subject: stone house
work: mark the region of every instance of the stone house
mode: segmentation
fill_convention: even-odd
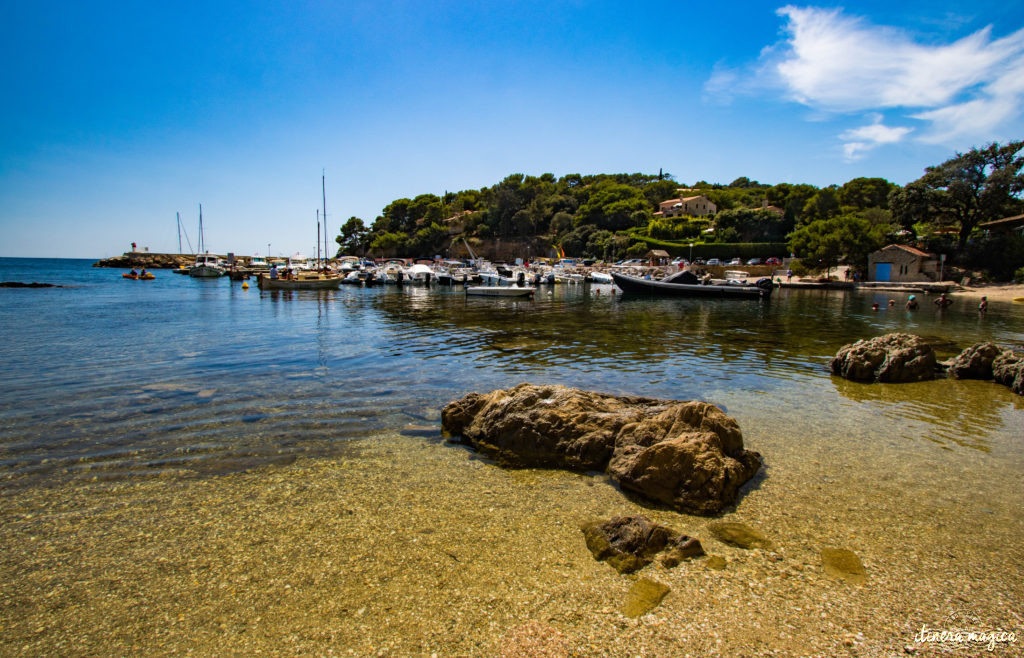
[[[868,281],[895,282],[918,282],[939,281],[939,260],[933,255],[916,248],[904,245],[891,244],[869,255],[867,277]]]
[[[659,211],[653,214],[658,217],[693,216],[698,217],[716,214],[717,206],[704,195],[694,196],[671,199],[664,201],[659,204]]]

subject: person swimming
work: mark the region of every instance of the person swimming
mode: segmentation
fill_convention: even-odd
[[[916,300],[916,295],[910,295],[906,304],[906,310],[917,310],[919,307],[918,303]]]

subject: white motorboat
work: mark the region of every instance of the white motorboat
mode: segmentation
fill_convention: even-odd
[[[223,276],[226,272],[223,262],[220,258],[214,255],[206,254],[201,254],[197,256],[196,262],[189,270],[190,277],[205,278],[213,278]]]

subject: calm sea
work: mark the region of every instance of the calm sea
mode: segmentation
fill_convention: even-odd
[[[770,434],[781,445],[811,435],[871,441],[874,435],[911,446],[926,441],[953,453],[976,450],[1018,458],[1024,417],[1021,398],[990,382],[933,382],[917,385],[862,385],[832,379],[827,361],[846,342],[901,330],[930,337],[946,356],[983,339],[1024,349],[1024,306],[994,303],[986,317],[978,317],[975,300],[963,298],[941,314],[926,301],[918,313],[904,311],[905,294],[780,291],[771,302],[631,299],[612,294],[612,286],[563,286],[543,289],[532,302],[468,297],[458,289],[344,287],[330,292],[264,292],[226,280],[199,280],[159,270],[149,283],[122,279],[120,270],[92,268],[90,260],[0,259],[0,281],[40,281],[66,286],[52,289],[0,289],[4,373],[0,378],[0,487],[80,477],[118,478],[167,473],[210,474],[290,461],[301,455],[329,455],[349,440],[391,431],[434,433],[442,405],[462,395],[526,382],[563,384],[606,392],[716,402],[739,420],[748,443]]]

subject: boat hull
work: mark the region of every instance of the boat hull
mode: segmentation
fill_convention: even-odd
[[[734,299],[769,299],[773,289],[769,286],[747,285],[712,285],[669,283],[661,281],[649,280],[617,273],[611,273],[615,283],[624,293],[653,296],[671,296]]]
[[[467,286],[465,289],[467,295],[506,297],[530,297],[535,293],[533,288],[505,286]]]
[[[265,290],[328,290],[340,288],[344,277],[336,276],[302,275],[295,279],[272,279],[267,275],[261,274],[257,281],[259,288]]]
[[[223,276],[226,272],[224,270],[218,267],[203,265],[196,265],[189,269],[189,276],[197,278],[214,278]]]

